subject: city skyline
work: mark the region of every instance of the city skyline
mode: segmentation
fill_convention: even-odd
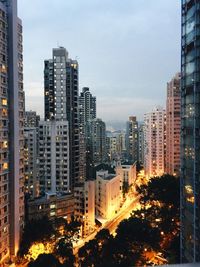
[[[96,1],[77,2],[72,4],[62,1],[56,5],[55,1],[48,1],[48,10],[46,1],[30,3],[19,0],[19,13],[23,20],[24,26],[24,53],[26,106],[38,112],[43,118],[43,59],[51,57],[51,48],[59,46],[66,47],[71,58],[77,58],[80,66],[80,89],[85,86],[90,87],[91,91],[97,98],[97,115],[105,121],[119,122],[126,121],[129,115],[136,115],[139,121],[143,120],[143,114],[153,108],[154,104],[164,105],[165,101],[167,81],[180,69],[180,2],[172,0],[162,4],[159,0],[151,2],[140,1],[140,3],[127,1],[125,5],[119,2],[114,4],[110,1],[100,3]],[[55,14],[59,14],[56,19],[52,19]],[[120,114],[116,115],[120,106]]]
[[[50,267],[73,266],[103,267],[110,266],[160,266],[166,264],[191,263],[200,262],[200,160],[199,156],[200,148],[200,30],[200,0],[170,0],[166,3],[156,0],[144,1],[116,0],[114,4],[111,0],[89,0],[72,2],[51,0],[35,1],[34,5],[24,0],[0,0],[0,206],[0,267],[31,267],[46,266]]]

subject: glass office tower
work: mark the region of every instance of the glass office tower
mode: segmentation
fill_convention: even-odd
[[[200,0],[182,0],[182,48],[181,53],[182,57],[181,64],[182,71],[181,92],[181,97],[182,101],[181,105],[182,113],[181,138],[181,258],[182,262],[200,262]]]

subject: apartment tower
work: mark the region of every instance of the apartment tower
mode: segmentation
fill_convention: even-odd
[[[165,110],[161,107],[156,107],[150,112],[145,114],[144,119],[144,152],[145,150],[144,157],[144,166],[145,172],[148,177],[158,176],[163,175],[165,166],[165,125],[166,115]]]
[[[87,122],[96,118],[96,97],[91,94],[88,87],[84,87],[81,92],[79,98],[79,117],[80,137],[79,139],[80,143],[80,157],[79,166],[80,180],[83,180],[89,178],[88,168],[86,167],[90,165],[90,149],[87,142],[86,127]]]
[[[69,149],[70,167],[69,165],[70,173],[70,186],[72,190],[75,183],[79,181],[79,132],[78,109],[78,62],[69,58],[68,53],[66,49],[62,47],[53,49],[52,59],[45,60],[44,65],[44,95],[45,117],[45,121],[49,120],[64,121],[68,121],[69,125]]]
[[[182,0],[182,24],[181,69],[182,74],[181,83],[181,258],[182,262],[200,262],[200,56],[200,23],[200,0]]]
[[[126,142],[127,154],[128,160],[129,160],[133,163],[138,160],[138,125],[137,118],[134,116],[130,116],[129,119],[128,123],[127,121],[126,138]]]
[[[52,120],[48,121],[41,121],[39,128],[39,168],[40,192],[44,194],[45,192],[54,193],[68,193],[71,191],[70,182],[70,177],[69,166],[70,168],[69,159],[69,132],[68,121],[61,121]]]
[[[24,214],[24,150],[23,152],[24,144],[23,128],[24,124],[24,102],[23,79],[23,66],[22,43],[22,24],[17,15],[17,0],[0,0],[0,30],[1,34],[0,57],[0,74],[1,78],[0,95],[0,190],[0,256],[0,265],[5,259],[10,257],[12,259],[16,254],[19,248],[20,236],[23,224]]]
[[[180,174],[180,141],[181,119],[181,113],[180,115],[181,108],[181,104],[180,81],[180,73],[177,73],[173,78],[167,85],[167,90],[166,113],[166,168],[165,172],[172,175],[179,176]]]

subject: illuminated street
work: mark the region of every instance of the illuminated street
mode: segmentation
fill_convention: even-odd
[[[110,233],[113,234],[114,234],[117,227],[122,220],[129,218],[130,215],[132,211],[140,208],[139,200],[139,196],[132,198],[131,200],[128,196],[125,202],[119,212],[112,220],[108,221],[97,230],[90,235],[88,236],[84,239],[79,240],[78,245],[77,243],[74,247],[74,254],[77,254],[78,250],[87,242],[93,239],[97,233],[99,231],[104,228],[109,229]]]

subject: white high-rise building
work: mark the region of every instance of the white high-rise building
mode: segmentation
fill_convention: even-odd
[[[157,176],[163,175],[165,168],[165,132],[166,114],[165,110],[161,107],[156,107],[150,112],[145,114],[144,117],[144,151],[145,149],[144,158],[144,166],[145,172],[148,177]]]
[[[69,177],[70,177],[69,168],[69,129],[67,121],[60,121],[52,120],[50,121],[41,121],[39,127],[39,168],[40,190],[42,194],[42,192],[63,193],[67,193],[71,191]]]

